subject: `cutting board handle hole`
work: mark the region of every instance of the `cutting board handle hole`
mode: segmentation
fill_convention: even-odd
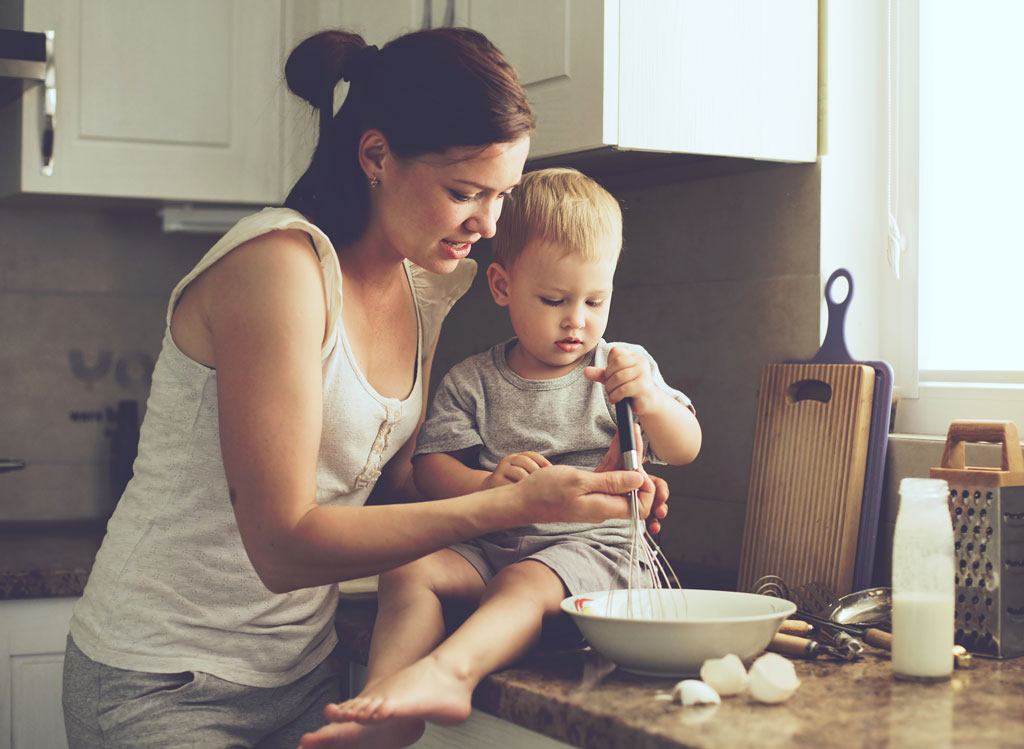
[[[831,275],[826,284],[825,295],[828,302],[835,305],[844,305],[849,302],[852,295],[853,287],[851,274],[845,269],[839,269]]]
[[[786,398],[788,403],[793,404],[805,401],[817,401],[823,403],[828,403],[832,397],[832,387],[827,383],[823,381],[815,379],[804,379],[793,383],[788,387]]]

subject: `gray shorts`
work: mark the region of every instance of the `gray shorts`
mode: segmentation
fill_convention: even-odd
[[[80,651],[69,635],[64,666],[63,689],[64,720],[70,749],[169,749],[179,747],[202,747],[206,749],[296,749],[302,735],[327,723],[321,712],[327,703],[343,700],[342,686],[345,670],[338,649],[307,675],[282,687],[264,688],[239,685],[202,672],[161,674],[118,669],[93,661]]]
[[[486,585],[502,569],[511,564],[529,559],[543,563],[557,574],[570,596],[628,587],[628,549],[611,546],[575,535],[520,535],[493,533],[465,542],[454,544],[450,548],[465,558],[477,570]],[[638,565],[634,569],[634,587],[640,587],[638,569]]]

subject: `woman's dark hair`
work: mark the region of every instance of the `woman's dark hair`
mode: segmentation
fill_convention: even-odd
[[[527,97],[512,66],[485,36],[469,28],[441,28],[414,32],[394,39],[379,50],[368,46],[359,35],[342,31],[324,31],[307,38],[292,51],[284,68],[289,89],[320,111],[320,135],[310,165],[288,195],[285,205],[302,213],[319,226],[337,247],[354,240],[362,233],[368,220],[369,188],[358,161],[357,148],[362,134],[369,129],[380,129],[399,158],[441,153],[452,147],[512,142],[533,131],[534,121]],[[332,117],[334,87],[342,79],[352,84],[338,114]]]

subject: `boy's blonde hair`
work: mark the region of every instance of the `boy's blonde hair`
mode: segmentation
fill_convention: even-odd
[[[618,201],[595,180],[572,168],[550,168],[526,173],[503,207],[492,243],[493,259],[507,269],[511,267],[529,242],[538,239],[560,244],[567,255],[575,255],[588,262],[598,259],[605,253],[608,239],[613,239],[616,254],[620,251],[622,239],[622,214]]]

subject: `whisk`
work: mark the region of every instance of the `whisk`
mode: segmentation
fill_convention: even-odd
[[[621,555],[612,577],[613,584],[618,580],[623,562],[627,565],[626,578],[627,582],[625,614],[627,618],[665,618],[665,596],[655,596],[653,591],[662,589],[667,585],[679,589],[685,615],[686,604],[680,581],[655,540],[648,530],[641,509],[637,490],[632,490],[629,495],[630,505],[630,522],[628,554]],[[616,419],[624,466],[628,470],[640,470],[640,461],[635,436],[631,399],[625,398],[616,403]],[[637,589],[647,591],[647,596],[639,600],[635,609],[634,600]],[[610,593],[607,599],[607,615],[612,615],[612,606],[615,595]],[[679,618],[677,602],[673,596],[673,617]],[[642,605],[646,599],[647,607]]]

